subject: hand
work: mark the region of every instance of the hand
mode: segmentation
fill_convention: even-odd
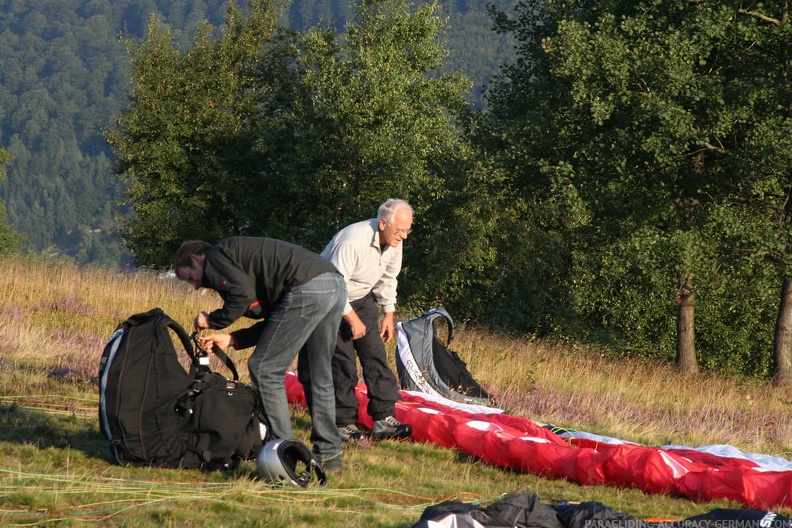
[[[195,317],[194,322],[194,330],[198,331],[210,328],[208,314],[202,311]]]
[[[380,329],[380,335],[384,343],[386,344],[393,340],[396,334],[394,320],[394,312],[388,312],[384,314],[382,322]]]
[[[344,318],[349,324],[351,328],[353,340],[357,340],[365,336],[366,332],[366,326],[359,317],[354,310],[343,316]]]
[[[211,350],[215,345],[222,349],[225,349],[229,347],[231,343],[231,334],[213,334],[197,338],[198,342],[203,348],[207,350]]]

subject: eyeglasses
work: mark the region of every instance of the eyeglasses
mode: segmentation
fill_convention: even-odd
[[[393,228],[393,226],[389,221],[385,220],[387,224],[391,227],[391,229],[394,233],[395,234],[402,235],[400,236],[404,237],[408,235],[412,233],[412,229],[397,229]]]

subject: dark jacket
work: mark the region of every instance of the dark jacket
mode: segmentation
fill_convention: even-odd
[[[224,329],[243,316],[255,319],[267,318],[286,291],[300,285],[326,272],[338,272],[334,266],[319,255],[300,246],[271,238],[245,237],[230,237],[209,248],[205,254],[202,286],[216,290],[224,301],[223,307],[209,313],[209,322],[212,329]]]

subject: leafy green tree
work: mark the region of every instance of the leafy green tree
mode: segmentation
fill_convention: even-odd
[[[212,26],[205,22],[196,35],[192,47],[183,52],[174,42],[170,28],[155,18],[151,19],[146,38],[126,40],[132,64],[130,104],[106,136],[116,153],[115,173],[129,183],[126,199],[134,214],[120,222],[119,235],[141,264],[168,265],[181,240],[192,238],[215,240],[227,235],[247,233],[254,207],[266,199],[263,190],[255,181],[259,163],[253,150],[254,108],[267,94],[267,86],[256,84],[259,64],[266,61],[266,46],[275,36],[278,3],[266,0],[251,3],[249,16],[245,17],[236,6],[229,6],[226,24],[219,37],[214,36]],[[269,70],[266,78],[279,79],[282,72]]]
[[[403,276],[403,299],[410,296],[426,303],[464,298],[492,255],[487,234],[498,198],[490,171],[479,167],[473,148],[465,142],[458,122],[466,118],[468,81],[460,74],[439,74],[446,51],[436,38],[443,22],[437,15],[438,4],[424,5],[412,10],[404,0],[377,0],[356,5],[357,18],[341,36],[317,27],[301,35],[277,35],[262,6],[244,23],[233,10],[229,29],[218,40],[204,35],[186,52],[173,45],[166,27],[153,20],[147,38],[129,43],[133,61],[132,104],[108,137],[118,153],[117,173],[131,182],[127,197],[135,215],[123,223],[121,236],[143,263],[168,264],[176,244],[193,236],[213,240],[235,234],[267,235],[293,241],[319,251],[339,227],[374,215],[379,204],[390,196],[408,199],[416,208],[416,229]],[[251,30],[257,38],[244,38]]]
[[[675,297],[684,278],[696,293],[696,335],[701,365],[752,374],[767,374],[779,288],[790,263],[789,199],[791,155],[790,26],[785,2],[770,2],[748,10],[739,3],[710,1],[589,2],[569,0],[546,2],[527,1],[519,4],[514,18],[496,12],[498,29],[513,32],[520,43],[517,62],[504,68],[490,95],[492,133],[488,141],[499,151],[500,162],[513,177],[512,187],[522,196],[537,199],[537,208],[522,229],[563,242],[535,248],[547,259],[564,254],[564,272],[542,276],[547,290],[572,309],[574,317],[558,321],[567,333],[610,344],[623,353],[675,359]]]
[[[447,52],[436,40],[442,21],[436,15],[438,3],[421,5],[412,11],[404,0],[366,0],[355,6],[356,18],[339,38],[331,29],[312,28],[301,37],[295,78],[289,93],[285,94],[280,116],[267,107],[272,119],[260,118],[259,155],[271,163],[262,173],[270,196],[262,208],[262,225],[270,226],[271,233],[320,251],[335,231],[348,223],[373,216],[379,204],[389,196],[404,198],[415,206],[417,227],[432,225],[425,213],[444,196],[449,164],[460,153],[461,135],[454,120],[466,106],[464,97],[470,83],[460,74],[434,76]]]
[[[491,241],[500,236],[497,224],[512,210],[499,182],[498,170],[486,165],[462,132],[475,124],[477,116],[466,103],[471,83],[459,73],[443,74],[447,50],[438,36],[445,25],[436,3],[413,6],[402,0],[367,0],[355,5],[356,17],[339,38],[330,30],[313,29],[301,35],[295,78],[277,109],[265,108],[271,119],[262,118],[259,144],[262,159],[272,160],[262,173],[270,197],[262,207],[262,230],[320,251],[335,232],[346,224],[373,216],[379,204],[387,197],[405,198],[415,207],[414,234],[406,241],[405,265],[400,280],[400,305],[417,313],[441,302],[462,316],[483,312],[491,301],[487,296],[495,255]]]
[[[0,225],[0,253],[10,253],[18,251],[22,239],[21,235],[16,233],[13,226],[4,223]],[[12,160],[6,150],[0,149],[0,181],[6,178],[6,165]],[[6,211],[5,206],[0,200],[0,219],[5,223],[6,215]]]
[[[788,386],[792,385],[792,277],[786,277],[783,284],[781,295],[781,299],[774,340],[774,356],[773,383],[779,386]]]

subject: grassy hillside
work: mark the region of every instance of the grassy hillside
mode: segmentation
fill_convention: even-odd
[[[0,488],[0,525],[29,525],[63,521],[66,525],[133,526],[350,526],[411,527],[428,505],[451,499],[469,502],[497,500],[501,494],[528,489],[544,500],[599,501],[619,511],[640,517],[684,518],[720,507],[742,507],[725,501],[704,504],[627,489],[583,486],[502,470],[448,449],[410,442],[365,443],[345,449],[345,472],[326,489],[291,490],[273,489],[256,479],[254,464],[246,463],[230,474],[115,466],[97,426],[97,366],[104,344],[117,324],[132,314],[157,306],[187,327],[198,310],[216,307],[219,299],[147,273],[129,274],[75,267],[67,263],[15,257],[0,257]],[[654,445],[728,443],[743,450],[791,457],[792,424],[789,419],[792,397],[768,385],[703,375],[681,379],[668,367],[628,361],[611,361],[602,353],[523,338],[511,339],[462,327],[453,346],[483,386],[498,393],[508,411],[538,420]],[[295,433],[306,439],[310,422],[303,411],[294,408]],[[248,351],[231,352],[245,379]]]

